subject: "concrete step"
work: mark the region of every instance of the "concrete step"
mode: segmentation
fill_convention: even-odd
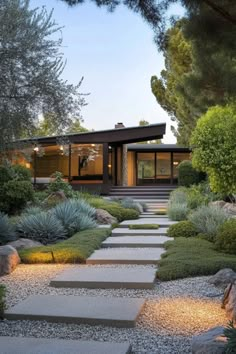
[[[151,230],[133,230],[122,228],[116,228],[112,230],[112,232],[111,236],[163,236],[167,235],[167,228],[161,227],[162,228]]]
[[[156,196],[152,194],[153,195],[142,195],[144,196],[137,194],[133,195],[132,198],[132,199],[137,200],[143,201],[150,200],[148,201],[153,200],[161,199],[159,200],[162,201],[162,200],[166,202],[169,198],[169,197],[165,199],[166,198],[159,198]],[[113,195],[109,197],[117,197],[121,199],[129,197],[131,197],[129,194],[129,196],[125,195],[119,195],[115,194],[117,195]]]
[[[146,265],[149,264],[157,264],[161,257],[161,255],[166,251],[162,248],[110,248],[108,249],[104,249],[96,250],[86,261],[87,264],[142,264]]]
[[[152,218],[156,218],[157,219],[161,216],[166,216],[164,215],[157,215],[153,213],[149,215],[145,214],[147,215],[140,214],[140,217],[145,218],[147,220],[151,219]],[[147,223],[148,223],[148,221],[144,222]]]
[[[138,267],[132,268],[110,268],[91,266],[93,267],[81,268],[77,268],[65,271],[57,276],[56,278],[51,281],[50,285],[56,287],[79,288],[115,288],[138,289],[153,289],[156,275],[156,269],[148,267],[142,268]]]
[[[118,248],[122,247],[135,248],[133,247],[142,248],[148,248],[163,247],[164,243],[167,241],[173,240],[173,238],[171,238],[164,236],[122,236],[118,237],[109,237],[102,243],[102,247],[105,248]]]
[[[68,354],[131,354],[131,345],[128,343],[105,342],[91,341],[67,340],[54,338],[50,339],[44,338],[33,338],[11,337],[0,337],[1,350],[0,350],[2,354]]]
[[[32,295],[22,302],[5,311],[5,318],[9,320],[44,320],[50,322],[57,322],[96,325],[104,325],[116,327],[134,327],[136,319],[141,311],[145,301],[144,299],[134,298],[100,297],[96,296],[92,297],[87,296],[53,295]]]
[[[131,220],[126,220],[122,222],[119,224],[119,228],[128,228],[130,224],[131,225],[135,225],[139,226],[147,224],[159,225],[161,229],[163,227],[168,227],[176,223],[176,221],[171,221],[170,219],[166,218],[149,218],[148,222],[146,219],[140,217],[139,219]],[[144,229],[143,231],[145,231]]]

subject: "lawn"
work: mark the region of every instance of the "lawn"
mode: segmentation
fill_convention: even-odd
[[[195,276],[211,275],[224,268],[231,268],[236,272],[236,256],[218,252],[214,248],[214,244],[202,239],[199,239],[195,237],[191,238],[184,238],[180,237],[180,238],[165,243],[165,247],[167,251],[163,256],[159,264],[159,268],[157,272],[157,277],[161,280],[165,281]]]
[[[33,248],[19,251],[20,258],[23,263],[84,263],[87,257],[91,255],[94,250],[99,248],[103,240],[104,240],[110,235],[111,231],[110,229],[101,228],[99,229],[91,229],[79,232],[70,238],[66,240],[53,245]]]
[[[2,285],[0,285],[0,320],[3,316],[3,314],[5,307],[5,287]]]

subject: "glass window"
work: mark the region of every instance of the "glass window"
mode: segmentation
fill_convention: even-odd
[[[177,179],[178,177],[178,165],[179,165],[181,161],[188,160],[192,159],[191,158],[191,154],[189,153],[173,153],[173,173],[174,179]]]

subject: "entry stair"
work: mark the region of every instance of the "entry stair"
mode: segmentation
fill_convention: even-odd
[[[136,200],[146,200],[144,201],[153,200],[157,200],[160,202],[167,202],[169,198],[170,193],[176,188],[176,186],[168,185],[169,186],[165,185],[161,186],[135,186],[131,187],[115,186],[112,187],[109,193],[109,197],[113,197],[122,199],[123,198],[127,198],[129,197]]]

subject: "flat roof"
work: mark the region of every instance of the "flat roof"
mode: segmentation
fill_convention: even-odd
[[[133,151],[142,152],[147,151],[145,152],[151,151],[173,152],[189,152],[191,151],[190,148],[175,144],[162,144],[164,143],[159,144],[155,144],[149,143],[151,144],[128,144],[127,149],[128,147],[128,151]]]
[[[160,123],[158,124],[153,124],[145,126],[126,127],[122,128],[88,132],[78,133],[46,137],[37,137],[26,139],[17,140],[17,142],[37,142],[44,145],[52,145],[57,144],[58,139],[62,138],[64,139],[68,139],[70,143],[74,144],[89,143],[107,143],[117,145],[156,139],[161,139],[165,133],[166,129],[166,123]]]

